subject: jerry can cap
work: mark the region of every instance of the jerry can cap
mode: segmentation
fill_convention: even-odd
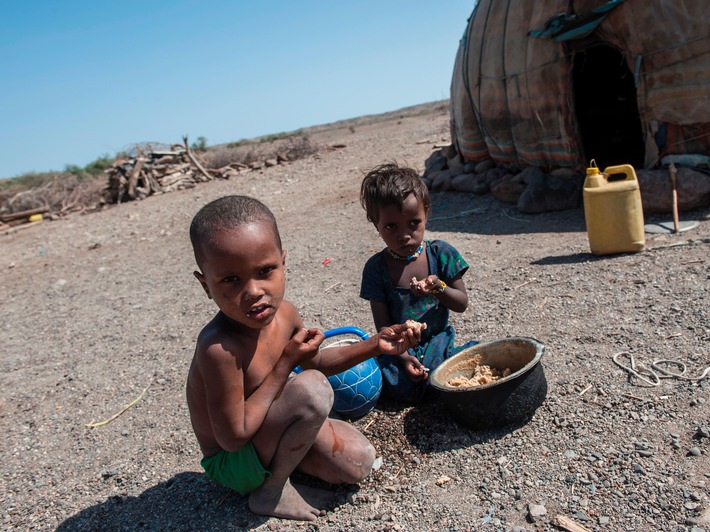
[[[586,170],[586,175],[591,175],[600,173],[598,168],[594,159],[592,159],[589,164],[589,166]]]

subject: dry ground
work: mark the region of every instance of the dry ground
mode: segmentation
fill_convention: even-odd
[[[529,336],[546,344],[543,362],[549,387],[547,399],[531,418],[498,430],[474,431],[454,423],[435,398],[413,409],[384,403],[356,424],[374,441],[383,463],[361,487],[339,487],[337,501],[327,516],[310,525],[251,515],[243,498],[209,482],[202,474],[184,400],[184,383],[196,335],[215,310],[191,274],[194,267],[186,231],[192,216],[205,203],[224,194],[243,193],[259,197],[275,211],[288,255],[288,297],[298,306],[307,324],[324,328],[351,325],[372,330],[368,305],[357,297],[361,270],[366,258],[383,246],[359,204],[358,192],[363,170],[393,159],[421,169],[434,146],[449,143],[446,109],[429,105],[424,113],[402,112],[318,132],[313,139],[325,145],[346,144],[312,158],[177,192],[0,235],[0,287],[2,291],[0,418],[0,526],[7,530],[250,530],[549,530],[556,515],[564,515],[591,530],[710,530],[710,444],[702,428],[710,426],[709,380],[666,379],[657,387],[643,386],[611,361],[612,354],[627,350],[643,365],[664,357],[687,363],[690,376],[710,365],[710,224],[707,211],[683,214],[701,221],[697,229],[678,235],[647,235],[648,251],[602,258],[589,254],[582,209],[529,217],[489,196],[436,193],[427,236],[446,239],[462,252],[472,266],[465,278],[471,299],[468,311],[451,319],[461,340]],[[137,403],[111,422],[91,429],[85,424],[105,420],[139,397]]]

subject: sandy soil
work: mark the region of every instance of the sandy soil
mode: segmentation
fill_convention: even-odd
[[[375,411],[355,422],[376,445],[382,464],[361,486],[340,487],[328,515],[309,525],[251,515],[244,498],[209,482],[199,469],[199,450],[191,433],[183,386],[197,333],[216,310],[191,275],[194,267],[186,231],[191,218],[204,203],[231,192],[254,195],[274,209],[288,254],[288,298],[298,306],[307,324],[326,329],[350,324],[372,331],[368,304],[357,297],[364,260],[383,246],[357,201],[362,172],[377,164],[395,159],[420,169],[435,146],[449,143],[447,109],[429,105],[424,112],[403,111],[319,131],[312,139],[326,146],[345,144],[308,159],[68,219],[40,224],[0,236],[0,287],[2,291],[0,418],[0,526],[6,530],[50,529],[69,530],[552,530],[555,516],[562,515],[592,530],[710,530],[709,382],[670,378],[653,387],[634,379],[611,360],[615,353],[630,352],[638,365],[648,367],[656,358],[685,362],[692,377],[710,365],[710,224],[707,211],[682,214],[682,218],[701,220],[698,228],[681,234],[647,235],[647,251],[599,258],[589,253],[583,209],[529,216],[486,196],[434,193],[428,238],[443,238],[458,248],[472,265],[465,278],[470,296],[469,310],[451,318],[460,340],[533,336],[547,347],[542,362],[549,387],[546,400],[533,416],[511,426],[481,432],[454,423],[436,397],[412,409],[381,402]],[[110,422],[93,428],[85,425],[110,418],[137,399],[136,403]]]

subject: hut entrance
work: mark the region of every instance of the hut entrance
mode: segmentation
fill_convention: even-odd
[[[644,146],[642,130],[633,75],[627,66],[622,54],[617,50],[600,42],[574,52],[573,75],[573,85],[575,97],[575,107],[586,161],[595,159],[599,167],[621,164],[630,164],[636,168],[644,168]]]

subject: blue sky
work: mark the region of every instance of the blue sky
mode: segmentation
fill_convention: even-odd
[[[475,1],[447,0],[436,2],[393,0],[329,1],[198,1],[188,0],[59,1],[39,0],[31,2],[3,2],[0,18],[0,179],[30,172],[61,170],[68,164],[83,166],[103,155],[111,156],[137,142],[178,143],[186,133],[192,141],[201,135],[212,145],[350,118],[448,98],[454,57]]]

